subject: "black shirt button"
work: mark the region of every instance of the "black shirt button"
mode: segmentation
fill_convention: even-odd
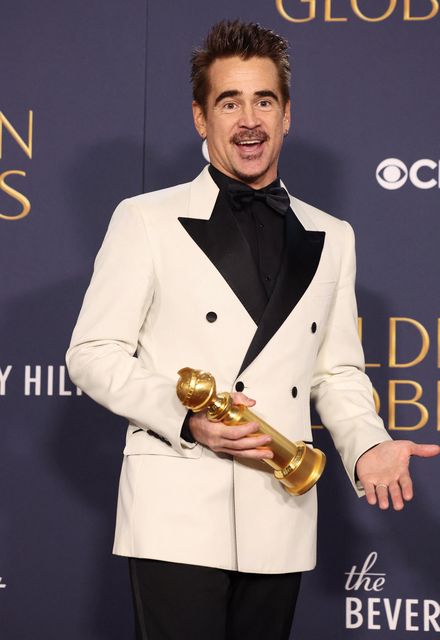
[[[294,386],[291,391],[293,398],[296,398],[298,394],[298,390],[296,386]]]
[[[311,326],[311,331],[312,333],[316,333],[317,329],[317,325],[316,322],[313,322]]]
[[[215,312],[211,311],[209,311],[206,315],[206,320],[211,323],[215,322],[217,319],[217,315]]]
[[[270,275],[266,275],[265,278],[266,281],[271,281],[271,277]]]
[[[245,389],[244,384],[242,381],[237,381],[235,385],[235,389],[237,392],[241,392]]]

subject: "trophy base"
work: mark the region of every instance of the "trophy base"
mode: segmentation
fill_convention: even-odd
[[[287,492],[293,495],[301,495],[305,493],[315,485],[323,472],[326,462],[326,458],[324,453],[318,449],[313,449],[301,442],[296,442],[297,450],[296,454],[284,468],[274,471],[274,477],[283,484]]]

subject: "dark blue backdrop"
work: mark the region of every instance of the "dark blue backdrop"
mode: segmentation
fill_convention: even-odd
[[[97,249],[115,204],[124,197],[191,179],[204,166],[199,140],[192,128],[188,59],[191,48],[201,41],[210,24],[224,17],[257,20],[286,36],[292,42],[294,125],[283,154],[280,173],[292,193],[352,223],[357,233],[359,306],[366,354],[370,373],[381,400],[381,414],[389,427],[394,386],[398,399],[410,399],[418,389],[429,416],[422,427],[407,431],[418,424],[422,410],[414,404],[397,404],[394,437],[439,442],[438,383],[438,296],[437,239],[439,235],[438,66],[440,43],[438,1],[317,1],[315,18],[299,24],[286,19],[313,16],[314,2],[225,0],[216,4],[195,0],[190,3],[152,0],[60,3],[3,0],[0,18],[2,152],[0,158],[0,261],[2,291],[0,369],[0,401],[2,421],[1,471],[0,576],[1,637],[79,640],[130,638],[131,616],[125,560],[111,558],[114,512],[125,425],[76,391],[60,369]],[[434,460],[413,463],[417,499],[402,513],[377,513],[355,497],[325,432],[317,430],[317,439],[331,459],[320,485],[319,562],[317,570],[305,576],[294,629],[296,640],[432,637],[440,630],[438,535],[440,508],[436,483],[440,463]],[[368,575],[356,589],[346,576],[355,564],[358,572],[372,551],[379,555],[367,573],[384,574],[381,589],[369,591]],[[405,367],[390,366],[390,321],[392,317],[416,319],[426,333],[406,321],[397,323],[397,363],[411,363],[425,344],[427,354],[419,363]],[[28,111],[33,110],[32,158],[18,145],[17,135],[28,143]],[[23,207],[4,185],[23,193],[32,205],[29,214],[13,221]],[[395,6],[386,19],[372,23],[357,15],[379,16]],[[404,20],[405,6],[412,16],[433,14],[429,20]],[[392,166],[375,172],[381,162],[392,157]],[[37,377],[40,365],[41,387],[28,379]],[[346,618],[346,607],[360,611]],[[5,117],[17,133],[12,136]]]

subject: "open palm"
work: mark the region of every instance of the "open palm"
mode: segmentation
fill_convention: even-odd
[[[378,504],[381,509],[388,509],[390,500],[395,510],[401,510],[404,506],[404,502],[413,499],[413,486],[409,471],[409,463],[411,456],[432,457],[440,454],[440,446],[434,445],[417,444],[411,441],[386,441],[377,445],[363,454],[359,459],[356,465],[357,476],[365,491],[368,503],[372,505]]]

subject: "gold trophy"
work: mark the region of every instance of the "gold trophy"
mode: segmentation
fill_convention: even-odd
[[[281,434],[243,405],[233,405],[231,395],[227,392],[217,393],[215,380],[211,373],[186,367],[177,371],[180,377],[177,383],[176,391],[180,400],[185,407],[196,413],[206,409],[208,420],[215,422],[222,422],[230,427],[255,421],[259,426],[256,433],[270,435],[272,439],[269,445],[274,454],[272,459],[264,459],[263,462],[273,468],[275,478],[280,481],[291,495],[301,495],[308,491],[317,481],[324,470],[326,459],[325,454],[318,449],[312,449],[303,442],[291,442]]]

